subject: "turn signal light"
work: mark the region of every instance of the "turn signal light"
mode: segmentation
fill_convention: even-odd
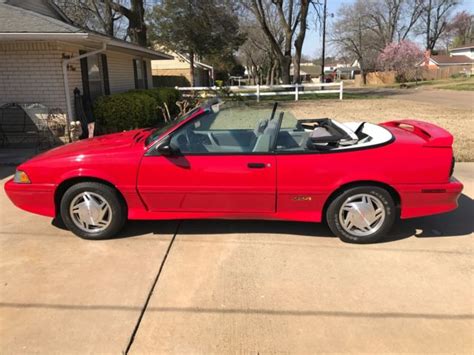
[[[17,170],[15,173],[14,180],[15,183],[26,184],[32,183],[31,182],[28,176],[25,172]]]

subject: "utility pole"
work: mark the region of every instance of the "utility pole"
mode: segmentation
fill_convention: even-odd
[[[322,40],[322,52],[321,71],[321,76],[320,80],[323,84],[325,81],[325,74],[324,70],[325,62],[325,47],[326,27],[327,7],[327,0],[324,0],[323,17],[323,21]],[[322,89],[324,88],[323,86]]]

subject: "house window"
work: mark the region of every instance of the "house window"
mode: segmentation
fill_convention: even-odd
[[[133,67],[134,71],[135,87],[137,89],[148,89],[147,70],[146,61],[138,59],[133,59]]]
[[[89,91],[91,100],[93,101],[104,94],[103,87],[103,77],[101,68],[100,59],[98,55],[96,55],[87,57],[87,72],[89,83]]]
[[[81,70],[83,85],[83,94],[85,98],[91,102],[93,102],[99,97],[103,95],[109,95],[110,93],[107,59],[106,54],[99,54],[90,56],[81,59]],[[81,51],[80,54],[85,54],[86,52]]]

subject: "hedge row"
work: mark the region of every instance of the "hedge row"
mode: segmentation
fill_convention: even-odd
[[[153,86],[156,87],[166,87],[173,88],[177,86],[180,87],[187,87],[191,86],[190,82],[189,81],[186,77],[182,76],[164,76],[162,75],[158,76],[154,75],[153,78]]]
[[[178,90],[167,88],[156,88],[147,90],[134,90],[129,92],[100,97],[94,104],[94,115],[100,126],[104,127],[108,131],[119,131],[154,126],[163,121],[163,116],[160,108],[166,102],[172,116],[178,113],[178,108],[175,103],[180,99],[180,94]]]

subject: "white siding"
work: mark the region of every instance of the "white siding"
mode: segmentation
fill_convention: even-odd
[[[134,74],[133,67],[133,61],[134,57],[122,53],[112,52],[106,51],[108,65],[109,75],[109,81],[111,93],[124,92],[135,88]]]
[[[80,46],[72,46],[55,42],[28,42],[0,42],[0,105],[11,102],[20,103],[40,103],[51,109],[59,109],[66,113],[67,109],[64,88],[64,81],[62,69],[62,58],[79,55]],[[106,51],[109,74],[109,81],[111,93],[125,92],[135,88],[135,84],[132,59],[141,58],[119,52]],[[69,91],[72,105],[74,105],[73,89],[77,87],[83,93],[80,61],[72,61],[68,68]],[[148,88],[153,86],[150,60],[146,59],[148,76]]]
[[[474,59],[474,48],[467,48],[465,49],[455,49],[450,52],[451,56],[457,56],[464,55],[472,59]]]
[[[20,103],[40,103],[51,109],[59,108],[66,113],[66,103],[62,67],[62,55],[78,55],[78,50],[61,46],[54,42],[0,42],[0,105],[11,102]],[[79,63],[70,66],[68,72],[71,96],[75,86],[82,90],[80,66]]]

